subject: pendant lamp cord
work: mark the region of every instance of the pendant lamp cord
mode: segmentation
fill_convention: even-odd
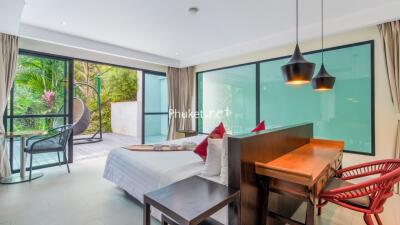
[[[322,64],[324,61],[324,0],[321,0],[321,32],[322,48]]]
[[[296,44],[299,44],[299,0],[296,0]]]

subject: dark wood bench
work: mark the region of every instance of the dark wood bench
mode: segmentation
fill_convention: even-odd
[[[219,210],[228,205],[236,210],[238,218],[240,214],[240,208],[239,204],[240,198],[240,191],[206,179],[197,176],[193,176],[165,187],[144,195],[144,225],[150,225],[150,206],[154,207],[162,212],[162,225],[207,225],[205,224],[219,225],[222,224],[209,217]]]

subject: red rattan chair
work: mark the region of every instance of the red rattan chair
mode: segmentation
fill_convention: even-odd
[[[378,214],[384,210],[383,206],[387,199],[393,195],[393,188],[396,183],[400,181],[400,160],[390,159],[392,160],[381,160],[357,165],[337,171],[337,177],[331,179],[320,195],[319,204],[317,205],[318,211],[318,215],[321,215],[321,208],[329,202],[331,202],[349,209],[364,213],[364,220],[367,225],[373,225],[374,223],[371,216],[374,215],[379,225],[383,225]],[[379,176],[357,184],[353,184],[347,181],[348,180],[369,176],[376,175]]]

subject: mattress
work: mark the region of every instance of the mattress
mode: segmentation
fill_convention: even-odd
[[[149,152],[131,151],[121,148],[110,150],[106,163],[103,177],[112,182],[124,190],[138,200],[143,203],[143,195],[148,192],[152,191],[192,176],[198,175],[210,180],[221,183],[219,176],[213,177],[204,177],[201,174],[204,169],[204,162],[200,157],[191,151],[177,151],[155,152]],[[184,142],[192,142],[199,143],[205,138],[205,134],[192,137],[180,139],[164,143],[168,144],[180,144]],[[227,206],[224,209],[214,215],[213,218],[227,225]],[[159,210],[152,209],[152,216],[160,220],[161,216]]]

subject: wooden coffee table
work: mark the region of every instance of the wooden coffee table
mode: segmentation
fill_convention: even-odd
[[[235,208],[236,218],[230,218],[232,221],[231,225],[236,225],[240,214],[240,206],[239,202],[240,198],[240,191],[206,179],[196,176],[188,178],[144,195],[144,225],[150,225],[150,208],[151,206],[161,211],[163,215],[162,225],[187,225],[210,224],[222,224],[209,217],[219,210],[228,205]]]

